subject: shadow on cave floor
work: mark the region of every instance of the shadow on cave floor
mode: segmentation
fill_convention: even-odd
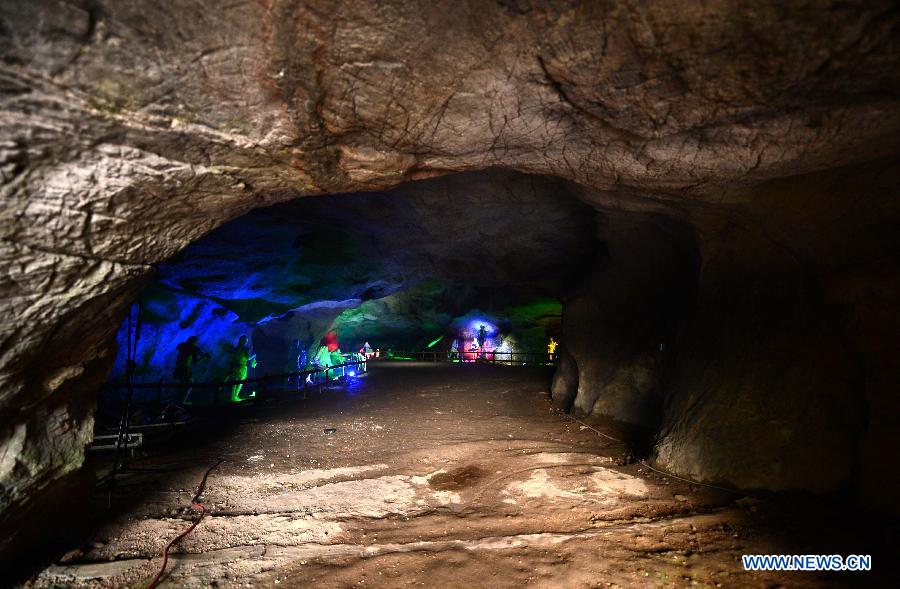
[[[432,586],[596,586],[598,582],[624,586],[780,586],[803,587],[873,585],[871,574],[747,573],[740,569],[741,553],[873,553],[877,575],[879,554],[877,535],[850,517],[835,519],[835,507],[805,498],[752,499],[688,484],[625,462],[627,449],[560,415],[548,402],[549,371],[537,368],[435,365],[411,363],[377,364],[357,383],[306,400],[239,409],[226,421],[194,431],[162,453],[134,462],[138,466],[171,465],[173,469],[148,478],[124,480],[115,490],[113,511],[105,512],[106,493],[97,493],[95,530],[89,539],[27,583],[38,588],[57,585],[103,587],[141,585],[159,568],[162,547],[186,527],[193,514],[187,506],[201,476],[220,456],[226,460],[211,474],[205,496],[209,516],[175,549],[165,581],[171,586],[202,587],[216,585],[412,586],[425,582]]]

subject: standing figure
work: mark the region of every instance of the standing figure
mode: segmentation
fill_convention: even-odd
[[[296,365],[298,370],[302,371],[307,369],[308,362],[307,355],[307,349],[300,349],[299,353],[296,359]]]
[[[548,354],[548,360],[552,362],[554,358],[558,343],[553,337],[551,337],[548,344],[547,348]]]
[[[241,335],[231,356],[229,380],[234,381],[240,381],[247,378],[248,370],[248,366],[256,367],[257,363],[255,354],[251,355],[247,336]],[[244,383],[232,384],[231,399],[232,402],[240,402],[239,394]]]
[[[325,344],[323,340],[319,347],[313,360],[313,364],[316,369],[322,370],[331,367],[332,361],[331,353],[328,348],[327,344]]]
[[[475,362],[478,358],[478,352],[479,348],[477,344],[477,341],[473,341],[469,350],[468,353],[464,354],[464,361],[469,362]]]
[[[296,359],[296,366],[299,373],[297,383],[298,387],[303,386],[307,383],[311,383],[311,374],[307,373],[304,376],[303,372],[308,370],[308,364],[307,349],[300,349],[299,353]]]
[[[293,383],[295,378],[294,372],[297,370],[297,361],[299,353],[300,344],[299,339],[294,338],[291,342],[289,346],[287,357],[285,364],[285,372],[288,373],[287,381],[289,385]]]
[[[210,354],[201,350],[198,345],[199,337],[193,334],[185,341],[177,345],[177,354],[174,372],[172,373],[177,383],[188,384],[192,383],[192,370],[194,365],[202,360],[211,358]],[[182,403],[185,403],[193,388],[187,387]]]
[[[485,344],[486,340],[487,333],[485,325],[482,324],[480,327],[477,338],[477,343],[479,348],[483,348]]]

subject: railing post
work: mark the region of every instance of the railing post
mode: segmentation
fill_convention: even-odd
[[[263,380],[259,384],[259,389],[255,398],[258,402],[262,396],[268,397],[269,377],[269,372],[264,372],[263,376]]]

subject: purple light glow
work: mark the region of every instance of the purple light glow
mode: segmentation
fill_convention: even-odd
[[[500,330],[496,325],[487,320],[480,318],[475,318],[468,321],[463,329],[461,330],[459,335],[465,339],[475,339],[478,335],[482,326],[484,326],[486,335],[489,338],[493,338],[499,334]]]

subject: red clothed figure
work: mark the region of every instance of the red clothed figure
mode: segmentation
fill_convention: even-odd
[[[327,346],[328,352],[333,352],[339,349],[338,340],[336,332],[330,331],[322,338],[321,345]]]

